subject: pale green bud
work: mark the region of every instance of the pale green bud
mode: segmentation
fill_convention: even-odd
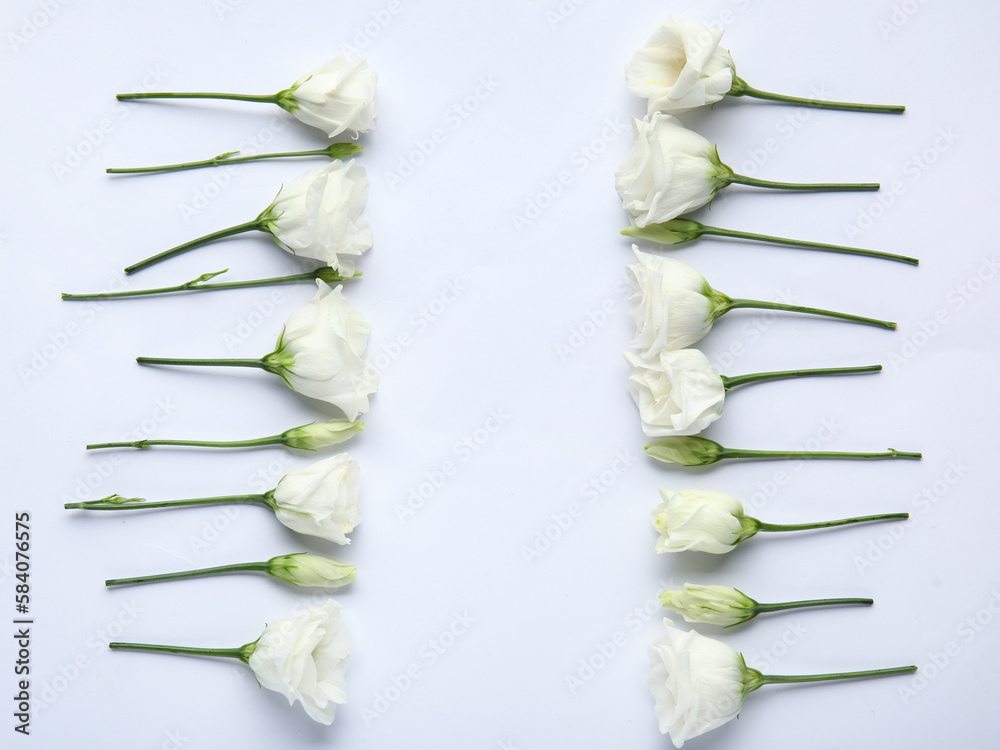
[[[299,586],[339,588],[353,581],[356,575],[355,567],[330,558],[304,553],[295,553],[270,559],[267,563],[268,574]]]
[[[281,435],[281,442],[288,447],[306,450],[314,450],[343,442],[364,429],[364,422],[342,419],[336,419],[326,422],[309,424],[288,430]]]
[[[724,627],[729,627],[752,619],[757,615],[756,602],[735,588],[719,585],[701,585],[685,583],[683,590],[669,590],[662,592],[659,596],[661,604],[680,613],[687,622],[712,624]]]

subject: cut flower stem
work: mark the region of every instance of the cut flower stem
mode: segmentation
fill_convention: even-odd
[[[745,308],[762,309],[803,313],[833,318],[890,329],[896,329],[897,323],[822,309],[764,301],[735,298],[725,303],[716,314],[716,318],[731,309]]]
[[[364,150],[361,146],[353,143],[336,143],[324,148],[292,152],[280,152],[239,156],[239,151],[227,152],[205,160],[149,167],[127,168],[106,168],[106,174],[136,174],[159,173],[199,168],[220,166],[269,159],[292,158],[316,156],[326,156],[332,159],[341,159]]]
[[[754,88],[738,77],[734,76],[733,86],[728,93],[733,96],[747,96],[759,99],[810,107],[836,110],[900,114],[906,110],[904,105],[884,105],[830,101],[784,95],[764,91]]]
[[[259,216],[251,221],[214,232],[199,238],[186,242],[127,267],[124,270],[126,274],[131,274],[167,259],[183,253],[187,251],[219,239],[251,231],[265,231],[264,223]]]
[[[228,269],[203,275],[194,280],[173,286],[149,289],[87,294],[76,294],[62,293],[62,299],[74,301],[100,299],[112,299],[159,295],[182,292],[191,292],[254,287],[284,284],[321,279],[329,283],[338,283],[362,276],[362,271],[356,271],[353,276],[344,277],[327,267],[322,267],[314,271],[279,277],[241,281],[204,283],[208,280],[228,271]]]
[[[702,234],[743,239],[790,246],[823,250],[839,253],[873,257],[915,265],[919,265],[919,260],[908,256],[860,248],[784,238],[761,234],[731,230],[706,225]]]
[[[811,369],[767,372],[749,374],[740,376],[721,376],[724,386],[727,391],[742,385],[772,380],[834,375],[869,373],[881,371],[882,365],[867,366]]]

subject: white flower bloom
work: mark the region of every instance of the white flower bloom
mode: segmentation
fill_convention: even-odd
[[[331,139],[344,131],[353,138],[373,129],[377,112],[374,100],[377,81],[377,72],[364,70],[367,61],[363,58],[353,61],[337,56],[297,81],[290,88],[278,93],[278,104],[304,123],[324,131]]]
[[[685,127],[676,119],[666,114],[656,113],[643,120],[633,119],[633,148],[616,172],[616,187],[624,207],[638,227],[665,222],[708,204],[718,190],[730,184],[733,173],[719,158],[716,148],[706,139]]]
[[[642,252],[634,245],[633,250],[639,263],[626,267],[632,293],[626,303],[636,325],[636,335],[631,345],[641,350],[644,357],[651,360],[665,350],[683,349],[700,340],[710,331],[723,296],[713,290],[703,276],[690,265],[675,259]]]
[[[281,376],[292,389],[301,394],[328,402],[340,408],[351,421],[369,409],[368,396],[376,392],[379,382],[379,372],[365,353],[370,327],[369,323],[343,296],[342,285],[332,289],[321,280],[316,280],[318,290],[315,297],[293,313],[286,323],[275,350],[263,359],[269,370]]]
[[[670,20],[653,33],[644,47],[637,52],[627,67],[627,79],[630,92],[648,100],[648,115],[658,111],[671,113],[680,112],[720,101],[731,90],[736,79],[734,62],[728,51],[718,46],[724,30],[715,30],[671,15]]]
[[[372,247],[373,237],[369,222],[362,213],[367,197],[369,183],[365,168],[349,161],[334,160],[322,168],[307,171],[281,189],[272,203],[259,217],[263,229],[271,234],[279,246],[293,255],[322,261],[345,277],[354,275],[356,258]]]
[[[347,536],[360,522],[360,510],[358,500],[360,485],[360,471],[358,462],[345,452],[287,473],[271,493],[270,502],[279,521],[296,532],[319,537],[341,544],[350,544]]]
[[[724,724],[738,715],[753,678],[741,655],[721,642],[701,635],[695,631],[686,632],[675,628],[669,619],[664,619],[666,633],[655,640],[650,647],[651,669],[647,678],[647,685],[655,700],[655,709],[661,733],[668,733],[675,747],[680,748],[688,740]]]
[[[297,586],[339,588],[353,582],[356,576],[356,567],[326,557],[305,553],[296,553],[272,558],[267,561],[268,574]]]
[[[658,598],[663,606],[674,610],[681,614],[687,622],[712,624],[724,627],[729,627],[752,619],[757,615],[756,601],[734,588],[721,585],[702,585],[685,583],[683,590],[668,590],[661,593]]]
[[[655,357],[647,359],[633,353],[626,353],[625,357],[634,369],[629,381],[629,391],[639,410],[644,434],[651,437],[698,434],[721,415],[726,391],[723,379],[712,367],[706,355],[695,349],[663,350]]]
[[[660,535],[656,543],[656,551],[660,553],[692,550],[716,554],[730,553],[737,544],[752,536],[757,530],[756,523],[744,516],[743,507],[735,497],[724,493],[705,490],[673,491],[660,487],[662,501],[652,512],[653,523]]]
[[[248,663],[261,686],[286,695],[290,705],[299,700],[308,715],[315,721],[328,725],[334,721],[337,705],[347,701],[344,675],[350,656],[353,641],[343,622],[343,611],[340,605],[331,599],[323,605],[268,625],[253,647]]]

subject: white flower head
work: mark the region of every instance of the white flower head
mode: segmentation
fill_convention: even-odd
[[[353,138],[374,128],[374,121],[377,113],[374,99],[377,82],[377,72],[365,70],[366,62],[364,58],[353,61],[337,56],[297,81],[290,88],[278,93],[278,104],[302,122],[322,130],[331,138],[344,132]]]
[[[319,537],[341,544],[349,544],[348,534],[360,523],[359,493],[360,487],[360,470],[358,462],[347,453],[342,453],[287,473],[270,494],[270,503],[279,521],[296,532]]]
[[[351,421],[369,409],[369,396],[377,391],[380,373],[365,353],[370,327],[368,321],[343,296],[342,285],[332,289],[321,280],[316,280],[318,290],[315,297],[292,314],[285,324],[275,350],[263,359],[269,370],[281,376],[292,389],[306,396],[326,401],[340,408]]]
[[[715,30],[671,15],[669,20],[653,33],[627,66],[627,79],[629,92],[648,100],[648,115],[658,111],[671,113],[680,112],[720,101],[731,90],[736,79],[734,62],[728,51],[719,45],[724,30]]]
[[[294,255],[322,261],[346,278],[355,273],[355,259],[372,247],[373,239],[370,224],[362,212],[367,199],[369,181],[365,168],[350,161],[333,160],[324,167],[306,171],[280,190],[272,203],[258,218],[264,231],[269,232],[281,248]]]
[[[705,354],[695,349],[661,350],[657,356],[647,359],[633,353],[626,353],[625,357],[634,369],[629,381],[629,391],[639,410],[644,435],[657,437],[698,434],[722,414],[726,390],[723,379],[713,368]]]
[[[758,531],[756,521],[744,515],[744,508],[735,497],[724,493],[704,490],[673,491],[660,487],[661,502],[652,512],[653,525],[660,534],[655,547],[657,552],[700,551],[715,554],[724,554],[732,551],[737,544],[753,536]]]
[[[663,606],[674,610],[682,615],[687,622],[696,623],[704,623],[727,627],[742,623],[754,618],[757,614],[757,602],[736,589],[728,586],[718,585],[702,585],[685,583],[683,590],[668,590],[661,593],[658,598]]]
[[[720,726],[739,715],[745,696],[752,688],[754,672],[746,667],[743,657],[736,651],[719,641],[701,635],[695,631],[681,631],[668,619],[664,619],[666,633],[657,638],[650,646],[651,669],[647,678],[647,685],[655,700],[655,709],[661,733],[668,733],[675,747],[680,748],[688,740]]]
[[[659,356],[661,351],[686,348],[706,336],[728,299],[712,288],[701,274],[690,265],[678,260],[640,251],[636,245],[632,247],[639,263],[626,267],[632,293],[626,303],[636,325],[636,335],[631,345],[641,350],[644,357],[650,359]]]
[[[633,148],[615,173],[616,187],[624,208],[638,227],[665,222],[710,203],[716,192],[730,184],[733,172],[720,160],[715,146],[698,134],[686,128],[670,115],[655,113],[643,120],[633,119]]]
[[[261,686],[286,695],[290,705],[299,700],[307,714],[315,721],[328,725],[334,721],[337,705],[347,701],[345,675],[353,643],[352,638],[344,624],[342,607],[332,599],[321,606],[303,611],[292,617],[277,621],[267,626],[252,648],[248,663]]]

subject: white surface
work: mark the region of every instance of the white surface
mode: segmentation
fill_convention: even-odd
[[[59,302],[58,292],[101,290],[125,265],[177,243],[252,218],[305,163],[248,165],[227,179],[219,169],[113,180],[102,169],[204,158],[273,133],[276,149],[316,147],[322,138],[271,107],[237,103],[116,104],[113,94],[151,83],[155,89],[270,93],[342,50],[388,3],[129,3],[49,4],[16,0],[3,16],[4,178],[0,190],[4,269],[7,518],[0,525],[0,614],[13,617],[13,511],[27,508],[33,515],[33,692],[32,747],[246,747],[663,747],[646,688],[646,645],[661,629],[653,598],[663,583],[716,582],[734,585],[763,601],[830,596],[874,596],[876,607],[772,615],[720,635],[765,671],[798,674],[918,663],[927,686],[904,699],[911,678],[763,690],[749,698],[742,717],[690,747],[930,747],[946,737],[956,746],[982,746],[993,733],[1000,639],[996,531],[996,279],[960,304],[961,290],[994,253],[997,77],[990,72],[1000,10],[992,3],[829,2],[801,3],[686,2],[671,9],[703,23],[723,18],[740,76],[766,90],[908,105],[903,117],[798,110],[740,100],[686,116],[738,171],[772,145],[756,176],[781,180],[898,180],[903,192],[856,238],[844,230],[891,193],[778,195],[733,188],[699,217],[716,225],[918,255],[921,266],[707,239],[675,252],[732,296],[776,298],[898,320],[897,333],[801,317],[731,313],[702,344],[725,373],[882,362],[884,374],[754,386],[731,395],[725,415],[706,435],[732,447],[790,448],[825,435],[824,449],[923,450],[924,462],[745,463],[674,472],[646,460],[621,354],[631,335],[621,284],[630,252],[611,174],[629,147],[626,117],[645,108],[625,90],[623,64],[670,9],[655,2],[394,3],[390,21],[361,50],[380,75],[378,129],[364,140],[376,245],[347,294],[373,322],[373,356],[406,333],[410,342],[386,367],[363,435],[347,445],[363,468],[363,523],[346,550],[292,535],[260,509],[200,509],[107,515],[63,511],[60,505],[91,477],[92,499],[116,492],[158,499],[260,491],[309,458],[274,450],[218,452],[175,450],[86,454],[84,443],[126,436],[237,438],[272,434],[320,415],[265,373],[138,368],[134,356],[256,356],[269,351],[285,317],[313,293],[303,286],[83,305]],[[336,554],[359,566],[358,582],[341,596],[357,645],[348,674],[350,699],[327,729],[256,685],[240,665],[157,655],[109,653],[99,641],[107,631],[123,640],[226,647],[246,643],[309,596],[269,579],[241,576],[105,591],[102,579],[255,559],[305,549]],[[655,555],[648,517],[659,484],[737,493],[764,520],[787,523],[908,509],[908,524],[756,538],[728,557]],[[179,282],[229,266],[234,279],[293,272],[296,264],[261,237],[222,241],[136,275],[131,288]],[[403,523],[396,509],[448,460],[457,470]],[[538,218],[518,231],[512,218],[564,173],[566,185]],[[617,653],[574,693],[566,682],[618,632]],[[373,722],[364,713],[414,664],[420,676]],[[54,169],[104,120],[102,143],[59,180]],[[388,178],[438,128],[435,151],[394,189]],[[14,690],[12,638],[0,639],[0,689]],[[497,412],[504,424],[472,453],[460,447]],[[431,656],[458,614],[474,621],[441,655]],[[49,20],[16,50],[11,36],[38,13]],[[531,564],[523,554],[546,529],[557,539]],[[38,373],[25,374],[53,338],[65,343]],[[593,333],[567,357],[557,353],[582,328]],[[217,196],[191,217],[182,213],[199,192]],[[242,342],[240,328],[259,306],[267,309]],[[936,314],[948,317],[935,336],[920,334]],[[565,530],[552,524],[571,508],[579,512]],[[754,494],[786,477],[774,497]],[[9,709],[0,733],[13,734]]]

